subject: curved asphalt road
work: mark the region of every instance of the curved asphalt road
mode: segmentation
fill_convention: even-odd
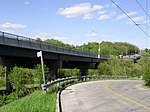
[[[130,80],[124,80],[118,81],[112,80],[114,81],[109,80],[111,81],[99,81],[87,82],[73,85],[67,88],[63,91],[62,92],[61,98],[62,108],[62,112],[150,112],[150,89],[145,89],[141,87],[141,86],[143,82],[142,81]]]

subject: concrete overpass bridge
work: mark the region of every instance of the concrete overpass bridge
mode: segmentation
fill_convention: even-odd
[[[58,78],[57,77],[57,69],[60,68],[77,68],[81,70],[81,74],[83,75],[87,75],[86,74],[87,69],[94,68],[103,60],[105,60],[109,57],[107,56],[101,55],[101,57],[99,60],[97,54],[95,54],[79,51],[67,48],[62,48],[55,45],[45,44],[47,43],[41,42],[37,42],[36,40],[29,38],[21,36],[3,32],[0,32],[0,64],[5,66],[9,68],[14,67],[15,65],[29,68],[33,68],[36,64],[40,63],[40,59],[37,56],[37,52],[42,51],[43,53],[44,62],[50,69],[50,71],[52,75],[52,79]]]

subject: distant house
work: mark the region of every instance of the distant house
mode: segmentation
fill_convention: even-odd
[[[122,59],[131,59],[136,60],[141,58],[141,55],[139,54],[130,54],[132,55],[127,55],[125,56],[121,55],[117,56],[117,58]]]

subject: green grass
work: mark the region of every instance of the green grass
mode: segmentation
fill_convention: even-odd
[[[56,94],[57,86],[54,86],[50,88],[47,94],[45,94],[41,91],[37,91],[28,96],[25,97],[21,99],[15,101],[4,106],[0,107],[0,112],[55,112],[56,108]],[[77,83],[82,83],[82,81],[75,80],[73,81],[69,81],[64,83],[60,83],[60,87],[62,87],[66,85],[71,85]],[[121,80],[119,79],[89,79],[87,80],[86,81],[106,80]],[[130,79],[131,80],[136,79],[138,78],[128,78],[124,80]],[[70,83],[72,84],[69,84]]]
[[[37,91],[33,93],[32,94],[21,99],[15,101],[11,103],[4,106],[0,107],[0,112],[55,112],[56,108],[56,92],[49,93],[45,94],[41,91]]]

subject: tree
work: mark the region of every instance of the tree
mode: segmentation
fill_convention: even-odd
[[[16,93],[17,98],[19,98],[25,95],[27,91],[27,86],[26,88],[27,81],[28,77],[27,79],[27,74],[26,73],[23,69],[23,68],[15,66],[11,71],[9,75],[9,79],[14,89],[15,88],[16,89],[15,93]]]
[[[41,42],[43,41],[39,38],[36,38],[35,41],[37,42]]]
[[[35,83],[37,83],[39,88],[41,87],[41,84],[43,84],[43,77],[42,72],[42,68],[41,64],[39,64],[35,66],[33,74],[35,79]],[[49,70],[49,69],[44,63],[44,72],[45,78],[45,82],[47,82],[51,80],[51,76]]]
[[[111,74],[110,67],[108,63],[107,62],[103,62],[99,64],[98,67],[98,71],[100,75],[109,75],[110,77]]]
[[[118,56],[119,55],[126,55],[126,49],[128,54],[132,54],[136,52],[137,53],[139,52],[139,48],[138,48],[134,45],[127,43],[123,42],[125,43],[121,42],[114,42],[116,43],[102,41],[100,44],[100,50],[101,54],[110,55]],[[86,44],[84,44],[80,46],[76,46],[76,50],[77,49],[85,51],[92,52],[97,54],[98,53],[99,43],[97,42],[89,42]]]
[[[141,65],[143,71],[141,75],[143,76],[143,79],[145,83],[145,85],[150,86],[150,68],[149,70],[150,66],[150,59],[148,57],[144,57],[142,58],[138,61],[139,65]]]

